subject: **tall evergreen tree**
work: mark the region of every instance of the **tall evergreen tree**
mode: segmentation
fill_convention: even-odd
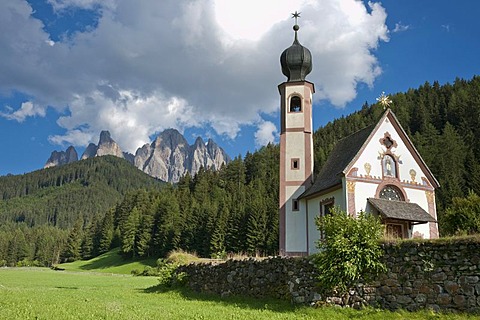
[[[135,239],[136,241],[136,233],[138,228],[140,216],[140,211],[135,206],[129,214],[127,219],[123,225],[122,240],[122,253],[127,256],[131,257],[135,257],[137,256]]]

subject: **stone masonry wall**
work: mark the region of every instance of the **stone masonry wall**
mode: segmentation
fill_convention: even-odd
[[[382,245],[385,251],[384,259],[387,266],[387,273],[379,275],[374,282],[367,284],[358,283],[345,297],[321,297],[316,286],[316,270],[309,258],[274,257],[261,260],[252,259],[240,260],[229,260],[223,263],[195,264],[180,267],[177,272],[185,272],[188,276],[187,286],[198,292],[213,293],[224,296],[233,295],[246,295],[254,297],[270,297],[289,300],[295,303],[321,303],[325,302],[344,306],[357,307],[368,304],[392,310],[401,308],[412,311],[424,308],[439,310],[480,313],[480,240],[458,240],[453,242],[433,241],[416,242],[412,241]]]

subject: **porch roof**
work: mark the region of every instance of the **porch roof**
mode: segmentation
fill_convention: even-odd
[[[422,223],[433,222],[437,221],[433,217],[417,204],[402,201],[386,200],[387,199],[367,198],[368,202],[385,218],[402,220]]]

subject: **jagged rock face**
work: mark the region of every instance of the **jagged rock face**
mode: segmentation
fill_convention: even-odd
[[[177,182],[186,172],[186,161],[188,154],[188,143],[182,135],[176,129],[167,129],[158,136],[149,148],[143,147],[141,148],[142,158],[147,160],[143,163],[139,160],[136,164],[138,168],[150,175],[166,181]],[[140,154],[138,150],[136,154]]]
[[[96,156],[111,155],[112,155],[116,156],[120,158],[124,158],[123,153],[119,146],[111,137],[109,132],[107,131],[102,131],[100,135],[100,137],[96,154]]]
[[[97,151],[97,147],[95,144],[91,143],[87,146],[87,147],[82,155],[81,160],[87,159],[90,158],[95,157]]]
[[[132,164],[134,164],[135,160],[135,156],[132,154],[128,152],[123,152],[123,156],[126,160]]]
[[[197,172],[201,167],[208,168],[212,166],[213,162],[209,154],[206,146],[203,140],[199,136],[195,142],[190,151],[189,172]]]
[[[201,138],[197,138],[194,145],[190,146],[184,137],[176,129],[168,129],[163,132],[150,144],[146,144],[137,150],[134,157],[132,154],[122,152],[119,146],[111,137],[109,131],[102,131],[100,135],[98,146],[92,143],[89,144],[82,155],[81,160],[104,155],[113,155],[121,158],[125,158],[139,169],[152,176],[165,181],[176,182],[188,172],[192,175],[195,175],[201,167],[217,170],[224,164],[230,161],[228,155],[216,144],[210,138],[206,145]],[[60,165],[59,162],[50,159],[46,162],[51,166]],[[53,152],[51,158],[55,155]]]
[[[71,163],[77,161],[78,161],[78,155],[76,150],[73,146],[69,146],[66,151],[66,163]]]
[[[151,145],[147,144],[137,150],[135,157],[135,166],[150,175],[166,181],[176,182],[188,172],[192,175],[195,175],[201,167],[208,168],[219,169],[224,163],[228,163],[230,159],[226,153],[210,139],[207,146],[200,137],[195,141],[194,145],[190,146],[183,136],[176,129],[168,129],[161,133]]]
[[[207,147],[208,153],[211,158],[213,162],[213,166],[216,170],[220,169],[223,165],[227,163],[231,160],[224,150],[217,145],[212,139],[209,139],[207,143]]]
[[[76,161],[78,161],[78,156],[77,152],[73,146],[69,146],[66,151],[54,151],[52,152],[50,157],[47,161],[44,167],[45,168],[67,164]]]
[[[100,139],[99,140],[98,145],[91,143],[88,145],[81,158],[81,160],[91,158],[97,156],[112,155],[121,158],[125,158],[123,153],[119,146],[111,137],[109,131],[102,131],[100,135]]]
[[[143,168],[145,164],[150,156],[151,151],[150,144],[146,144],[139,148],[138,148],[135,154],[134,159],[134,165],[139,169],[143,171]]]

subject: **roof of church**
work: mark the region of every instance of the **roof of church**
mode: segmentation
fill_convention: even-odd
[[[392,121],[394,125],[398,126],[397,131],[407,145],[411,146],[412,155],[418,159],[420,165],[425,169],[426,176],[435,188],[439,186],[437,181],[415,148],[391,109],[387,109],[377,123],[369,126],[338,141],[335,146],[314,182],[304,193],[300,195],[299,199],[309,197],[336,186],[341,185],[343,176],[346,172],[349,166],[357,156],[365,144],[367,144],[370,136],[387,116]]]
[[[342,183],[342,172],[357,154],[375,127],[377,125],[371,125],[338,141],[329,156],[326,162],[323,166],[319,174],[316,178],[314,184],[303,193],[300,198],[308,197],[321,191],[333,187]]]
[[[384,199],[368,198],[368,202],[376,209],[378,210],[380,214],[386,218],[394,219],[424,223],[429,222],[435,222],[435,219],[423,209],[416,203],[412,203],[401,201],[388,200]]]

